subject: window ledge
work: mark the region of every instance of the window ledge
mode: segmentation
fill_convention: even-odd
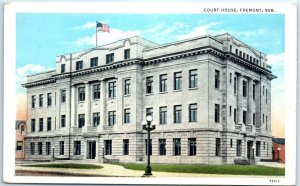
[[[182,89],[178,90],[173,90],[173,92],[182,92]]]
[[[193,88],[189,88],[189,90],[197,90],[199,88],[197,87],[191,87]]]
[[[154,95],[154,93],[146,93],[145,96],[149,96]]]
[[[167,94],[169,92],[165,91],[163,92],[159,92],[159,94]]]
[[[124,95],[124,97],[130,97],[132,95],[130,94],[126,94],[128,95]]]
[[[108,97],[108,99],[116,99],[116,97]]]

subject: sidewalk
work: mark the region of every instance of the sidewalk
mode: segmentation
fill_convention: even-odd
[[[92,164],[96,165],[100,165],[104,167],[101,169],[67,169],[55,168],[33,167],[23,167],[19,165],[16,165],[16,171],[21,172],[19,171],[31,172],[50,173],[61,174],[66,176],[70,175],[77,176],[86,176],[107,177],[107,176],[114,177],[141,177],[144,173],[144,171],[136,170],[125,169],[124,167],[117,165],[110,164],[92,163]],[[234,177],[261,178],[268,177],[272,177],[270,176],[260,176],[238,175],[231,175],[209,174],[187,173],[160,172],[152,171],[153,176],[156,177],[229,177],[227,178]],[[86,163],[90,163],[88,162],[83,162]]]

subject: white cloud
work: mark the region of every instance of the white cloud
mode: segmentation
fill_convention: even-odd
[[[118,40],[134,36],[137,36],[142,34],[141,32],[137,30],[133,30],[125,31],[117,29],[112,29],[111,28],[110,33],[104,32],[98,32],[98,45],[101,45],[117,41]],[[73,44],[78,45],[86,45],[91,46],[89,45],[95,46],[96,42],[96,34],[91,35],[93,36],[87,36],[80,38],[73,42]]]
[[[273,66],[274,65],[279,66],[277,65],[282,65],[280,66],[284,65],[285,55],[284,53],[281,53],[277,54],[271,54],[267,55],[268,60],[267,63]]]
[[[194,28],[191,32],[190,32],[186,34],[178,35],[175,37],[179,40],[195,37],[203,35],[211,34],[215,34],[219,33],[219,31],[217,32],[211,29],[215,26],[219,25],[221,23],[217,22],[213,22],[211,23],[210,23],[202,25],[199,26]]]
[[[46,70],[50,70],[54,69],[50,67],[46,67],[38,64],[39,65],[31,64],[27,64],[23,66],[16,69],[16,84],[17,88],[21,88],[21,84],[26,83],[27,78],[26,80],[27,75],[35,74],[41,72],[48,71]]]
[[[94,30],[96,26],[96,22],[88,22],[84,24],[79,26],[73,27],[74,30],[84,30],[94,28]]]

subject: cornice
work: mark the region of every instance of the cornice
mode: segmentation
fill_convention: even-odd
[[[179,59],[192,56],[203,54],[210,54],[222,59],[226,58],[231,60],[236,63],[241,64],[251,69],[264,74],[271,80],[277,78],[276,76],[272,74],[269,70],[263,68],[255,64],[245,60],[231,53],[224,52],[217,49],[213,47],[209,46],[210,47],[204,47],[173,53],[165,55],[152,57],[147,59],[142,59],[138,58],[127,60],[112,63],[101,66],[85,69],[80,70],[78,71],[61,74],[57,74],[52,76],[51,78],[38,81],[29,83],[22,84],[23,87],[28,88],[56,82],[55,80],[68,78],[72,77],[76,77],[90,74],[104,71],[112,69],[116,69],[123,66],[127,66],[135,64],[149,65],[151,64],[165,62],[175,59]]]

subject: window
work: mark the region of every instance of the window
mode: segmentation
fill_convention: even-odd
[[[64,155],[64,141],[60,141],[59,144],[59,155]]]
[[[230,45],[230,52],[232,52],[232,45]]]
[[[174,75],[174,90],[181,90],[182,88],[182,72],[175,72]]]
[[[62,103],[66,102],[66,90],[61,90],[61,103]]]
[[[215,71],[215,88],[218,89],[220,88],[220,71],[216,70]]]
[[[232,73],[230,73],[229,76],[229,81],[231,85],[232,82]]]
[[[123,155],[129,155],[129,139],[123,139]]]
[[[255,100],[256,96],[256,86],[257,85],[253,84],[253,100]]]
[[[242,57],[242,53],[243,52],[239,51],[239,56]]]
[[[94,85],[93,86],[93,99],[100,99],[100,84],[96,84]]]
[[[235,107],[234,109],[234,123],[236,123],[237,115],[237,111]]]
[[[38,142],[38,155],[42,155],[42,142]]]
[[[261,145],[260,141],[257,141],[256,144],[256,156],[260,156],[260,143]]]
[[[253,125],[257,124],[256,123],[256,116],[254,112],[253,114]]]
[[[181,154],[181,139],[180,138],[177,138],[173,139],[173,152],[174,156],[180,156]]]
[[[245,53],[243,53],[243,58],[245,58]]]
[[[150,139],[149,143],[150,141],[149,151],[149,155],[152,155],[152,139]],[[145,151],[146,155],[148,155],[148,151],[147,153],[148,149],[147,138],[145,141],[146,146],[145,144],[145,149],[146,147]]]
[[[167,107],[160,107],[160,124],[166,124],[167,122]]]
[[[78,101],[85,101],[85,87],[78,87]]]
[[[236,154],[237,156],[241,156],[242,148],[242,141],[241,140],[237,140],[237,147]]]
[[[130,123],[130,109],[124,109],[124,123]]]
[[[33,155],[35,154],[35,143],[34,142],[30,142],[30,154]]]
[[[174,108],[174,123],[181,123],[182,121],[182,106],[180,105],[175,105]]]
[[[52,122],[51,119],[53,118],[49,117],[47,119],[47,131],[50,131],[51,130],[51,126]]]
[[[166,139],[159,139],[159,155],[166,155]]]
[[[266,114],[266,131],[268,128],[268,116]]]
[[[229,106],[229,116],[233,115],[232,114],[232,106]]]
[[[197,104],[190,104],[189,107],[189,122],[197,122]]]
[[[216,148],[215,146],[216,150],[215,148],[215,154],[216,156],[220,156],[220,151],[221,147],[220,149],[221,142],[220,144],[220,138],[216,138]]]
[[[108,94],[109,98],[113,98],[116,97],[116,81],[112,81],[114,82],[109,82],[108,87],[109,85],[109,96]]]
[[[82,128],[85,124],[85,114],[79,114],[78,117],[78,128]]]
[[[33,94],[31,97],[31,107],[34,108],[35,108],[36,98],[35,94],[34,96]]]
[[[116,121],[116,111],[109,111],[108,114],[108,122],[109,126],[111,126],[115,125]]]
[[[31,119],[31,132],[35,132],[35,119]]]
[[[21,135],[25,135],[26,134],[25,131],[25,125],[21,125]]]
[[[61,115],[61,128],[64,128],[66,125],[66,115]]]
[[[61,73],[64,73],[65,71],[65,64],[61,64]]]
[[[220,122],[220,105],[219,104],[215,104],[215,122],[218,123]]]
[[[252,56],[250,56],[250,63],[252,60]]]
[[[81,155],[81,141],[74,141],[74,155]]]
[[[100,123],[100,113],[98,112],[94,113],[93,114],[93,127],[97,127]]]
[[[247,53],[246,58],[248,61],[249,59],[249,55]]]
[[[91,58],[90,61],[90,67],[93,67],[98,66],[98,57],[93,57],[95,58]]]
[[[105,151],[105,155],[112,155],[112,140],[104,140]]]
[[[153,92],[153,76],[149,76],[151,77],[146,77],[146,94],[154,93]]]
[[[39,107],[43,107],[43,94],[40,94],[39,97]]]
[[[131,80],[130,79],[126,79],[125,81],[124,79],[124,95],[130,95],[131,91],[130,92]]]
[[[112,52],[111,54],[107,54],[106,57],[106,63],[108,64],[114,62],[114,55]]]
[[[265,151],[265,142],[263,142],[263,148]]]
[[[263,85],[263,97],[265,92],[265,87]]]
[[[194,70],[190,70],[189,73],[189,88],[196,88],[197,86],[197,71],[195,68]]]
[[[162,74],[164,75],[160,75],[160,88],[159,86],[160,92],[166,92],[167,90],[167,74]]]
[[[146,108],[146,116],[153,116],[153,108],[152,107],[150,108]]]
[[[50,155],[51,151],[51,143],[50,142],[46,142],[46,155]]]
[[[191,156],[195,156],[196,154],[196,138],[190,138],[188,139],[189,151],[189,155]]]
[[[80,70],[83,69],[83,61],[77,61],[76,64],[76,70]]]
[[[243,83],[243,97],[247,97],[247,82],[243,80],[242,85]]]
[[[22,151],[23,149],[23,142],[21,141],[17,141],[16,148],[17,151]]]
[[[237,48],[235,53],[236,53],[237,56],[238,54],[238,50]]]
[[[243,124],[246,124],[247,120],[247,111],[243,111]]]
[[[263,120],[263,124],[264,122],[264,113],[262,118]]]
[[[43,118],[39,118],[39,131],[43,131]]]
[[[52,106],[52,93],[48,93],[47,96],[47,106]]]
[[[236,94],[237,90],[237,77],[234,77],[234,94]]]
[[[233,144],[233,140],[231,138],[230,140],[230,148],[232,148]]]
[[[130,57],[130,49],[125,49],[124,52],[124,59],[129,59]]]
[[[268,89],[266,89],[266,105],[268,102]]]

